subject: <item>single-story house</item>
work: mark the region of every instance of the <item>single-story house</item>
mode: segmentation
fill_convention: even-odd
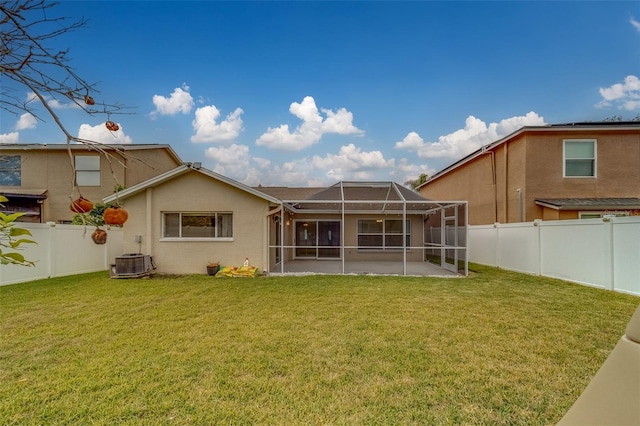
[[[251,265],[267,273],[316,272],[343,273],[384,273],[406,275],[467,274],[466,228],[467,224],[466,201],[439,202],[425,199],[411,190],[393,182],[340,182],[327,188],[313,188],[251,187],[201,167],[200,163],[186,163],[176,168],[105,198],[104,202],[120,202],[130,214],[124,228],[124,252],[152,255],[159,274],[205,273],[207,263],[215,261],[227,266],[241,266],[247,257]]]

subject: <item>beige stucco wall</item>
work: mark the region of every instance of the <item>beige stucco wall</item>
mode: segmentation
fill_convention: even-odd
[[[488,153],[481,156],[476,160],[448,175],[433,181],[420,189],[420,193],[423,197],[435,200],[468,201],[470,214],[469,219],[469,225],[496,222],[495,210],[496,206],[494,195],[498,192],[497,184],[505,185],[503,180],[497,180],[494,187],[492,154]],[[450,177],[455,174],[455,178]]]
[[[73,190],[73,175],[70,158],[66,149],[47,149],[45,145],[33,148],[26,144],[24,149],[0,149],[0,155],[21,155],[21,185],[17,187],[3,186],[3,190],[8,191],[13,188],[24,189],[47,189],[47,199],[43,202],[42,215],[42,222],[52,221],[56,222],[72,220],[74,213],[69,210],[70,196],[74,199],[78,197],[78,192]],[[131,150],[124,157],[114,151],[108,151],[113,155],[110,166],[106,157],[95,151],[88,151],[86,147],[74,146],[72,155],[100,156],[101,185],[94,187],[80,187],[80,193],[86,198],[96,203],[106,196],[112,194],[117,183],[126,187],[130,186],[174,168],[181,164],[164,148]]]
[[[122,200],[130,219],[124,226],[124,253],[138,253],[138,245],[135,241],[136,234],[142,236],[142,253],[152,255],[160,273],[179,274],[206,273],[206,264],[211,261],[219,261],[222,265],[241,266],[247,256],[251,264],[262,270],[267,270],[267,214],[269,210],[269,202],[263,199],[195,171],[190,171],[185,174],[152,188]],[[233,241],[171,241],[162,239],[162,212],[233,212]]]
[[[420,190],[421,195],[427,198],[442,200],[467,200],[469,204],[469,225],[490,224],[496,222],[507,223],[520,221],[519,188],[523,198],[523,221],[577,218],[579,212],[559,212],[545,211],[535,203],[535,198],[589,198],[640,197],[640,132],[636,130],[548,131],[526,131],[503,143],[490,152],[483,154],[425,185]],[[564,139],[597,139],[597,178],[563,178],[563,143]],[[492,156],[495,161],[495,191],[493,185],[493,175]]]

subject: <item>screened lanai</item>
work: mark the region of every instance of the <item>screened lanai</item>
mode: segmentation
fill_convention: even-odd
[[[327,188],[319,188],[306,194],[280,187],[278,196],[283,203],[270,212],[269,249],[270,273],[313,273],[419,275],[468,275],[467,248],[467,203],[463,201],[436,201],[426,199],[407,188],[394,182],[353,182],[343,181]],[[298,195],[289,199],[288,194]],[[268,193],[268,188],[259,188]]]

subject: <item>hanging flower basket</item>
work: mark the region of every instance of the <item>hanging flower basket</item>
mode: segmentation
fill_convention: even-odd
[[[117,206],[113,206],[105,209],[103,215],[104,220],[106,224],[113,225],[122,225],[127,221],[128,217],[128,213],[123,207]]]
[[[112,121],[107,121],[105,124],[106,128],[110,131],[112,131],[114,132],[119,130],[119,125],[116,123]]]
[[[100,228],[96,228],[96,230],[92,233],[91,237],[95,244],[102,245],[100,244],[105,244],[107,239],[107,232],[104,230]]]
[[[90,212],[93,208],[94,204],[90,201],[81,196],[80,197],[71,203],[70,207],[71,211],[77,213],[86,213]]]

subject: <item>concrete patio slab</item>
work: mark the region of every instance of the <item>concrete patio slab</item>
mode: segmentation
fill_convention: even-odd
[[[370,261],[344,262],[344,272],[342,261],[336,260],[292,260],[271,267],[270,275],[295,274],[350,274],[365,275],[369,274],[374,275],[404,275],[402,262],[380,261],[376,262]],[[406,276],[447,276],[454,277],[462,275],[456,273],[427,262],[407,262]]]

